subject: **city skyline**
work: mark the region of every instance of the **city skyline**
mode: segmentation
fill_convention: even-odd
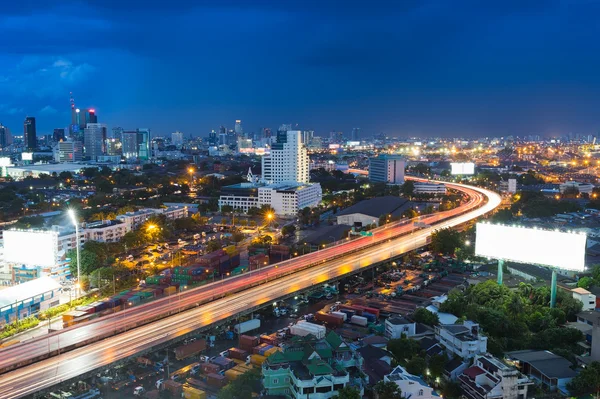
[[[70,123],[70,91],[79,109],[96,108],[100,123],[127,128],[148,127],[161,136],[179,130],[187,136],[205,136],[223,124],[229,129],[241,118],[245,132],[258,132],[260,127],[276,128],[281,123],[296,123],[325,137],[330,130],[343,131],[348,137],[354,127],[360,127],[362,138],[381,132],[391,136],[478,136],[595,134],[600,126],[596,110],[600,102],[594,94],[600,83],[595,72],[600,63],[597,40],[598,28],[593,19],[600,6],[589,2],[503,2],[501,6],[464,1],[457,3],[414,1],[363,8],[353,4],[309,2],[279,4],[263,1],[248,2],[228,1],[218,3],[157,5],[110,1],[64,2],[57,6],[34,1],[36,8],[11,3],[2,14],[0,89],[5,94],[0,104],[0,121],[17,135],[26,116],[36,117],[38,135],[52,133],[54,128],[64,128]]]

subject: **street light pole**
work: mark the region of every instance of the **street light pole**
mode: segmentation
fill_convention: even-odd
[[[80,243],[78,225],[74,210],[70,209],[68,212],[75,226],[76,242],[76,246],[77,268],[77,282],[76,286],[77,290],[77,298],[81,297],[80,296],[81,283],[80,260]]]

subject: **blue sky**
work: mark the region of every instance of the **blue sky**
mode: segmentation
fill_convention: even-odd
[[[126,128],[149,127],[157,134],[167,134],[175,130],[202,136],[222,124],[232,128],[235,119],[242,119],[246,132],[293,122],[325,136],[332,129],[348,132],[357,125],[367,136],[381,131],[394,136],[483,136],[578,133],[597,133],[600,128],[600,21],[600,2],[590,0],[548,1],[405,0],[392,2],[324,1],[228,1],[125,1],[105,0],[48,2],[24,0],[4,4],[0,17],[0,121],[18,133],[25,115],[37,116],[38,135],[69,124],[69,92],[73,91],[78,108],[95,107],[101,122]]]

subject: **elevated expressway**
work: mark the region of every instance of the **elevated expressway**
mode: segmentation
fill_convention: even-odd
[[[457,226],[490,212],[500,205],[501,197],[496,193],[480,188],[447,183],[449,187],[459,190],[470,198],[460,208],[421,217],[418,221],[430,227],[415,227],[414,221],[401,221],[375,229],[373,236],[342,241],[331,247],[254,271],[196,288],[171,297],[164,298],[139,306],[5,348],[0,351],[0,398],[7,399],[31,395],[78,376],[158,346],[196,330],[296,292],[400,255],[424,245],[433,230]]]

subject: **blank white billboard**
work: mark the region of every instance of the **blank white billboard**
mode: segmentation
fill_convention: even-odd
[[[4,260],[8,262],[36,266],[41,266],[45,267],[54,266],[56,262],[58,239],[58,232],[14,230],[5,230],[3,234],[4,248]]]
[[[475,254],[479,256],[518,262],[555,267],[568,270],[580,271],[584,270],[586,243],[586,234],[561,232],[557,231],[542,230],[531,228],[507,226],[484,223],[476,223],[476,241]]]
[[[454,175],[472,175],[474,174],[475,164],[473,163],[451,163],[451,174]]]
[[[22,157],[22,161],[32,161],[33,159],[33,153],[29,152],[23,152],[21,153]]]

